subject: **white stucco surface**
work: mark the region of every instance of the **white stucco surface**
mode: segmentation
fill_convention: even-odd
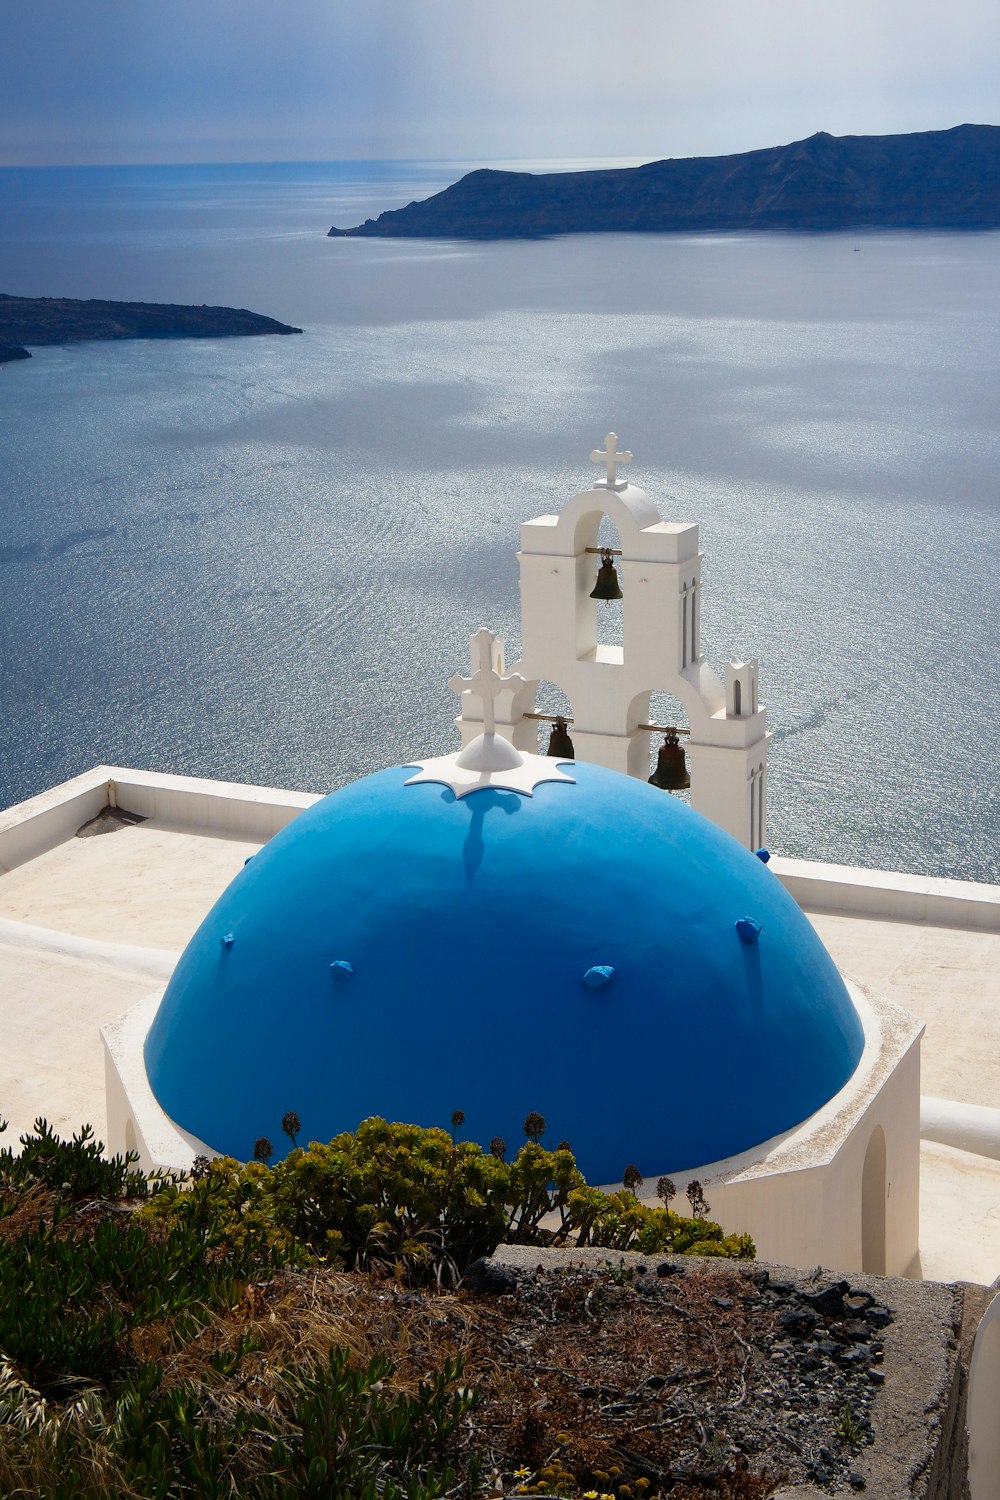
[[[1000,931],[974,931],[916,923],[810,912],[806,913],[842,973],[858,977],[893,1003],[914,1013],[926,1026],[922,1050],[922,1093],[943,1099],[1000,1108]]]
[[[260,845],[260,841],[182,829],[153,818],[141,824],[86,838],[71,838],[0,877],[0,916],[85,936],[144,946],[182,949],[213,901]]]
[[[85,839],[72,837],[0,875],[0,1113],[10,1124],[0,1144],[9,1144],[30,1128],[39,1114],[65,1133],[91,1122],[101,1139],[106,1137],[105,1066],[99,1031],[167,979],[176,958],[213,902],[261,842],[182,829],[150,821]]]
[[[102,1141],[106,1136],[103,1050],[98,1029],[140,999],[150,988],[150,979],[134,972],[116,972],[105,964],[0,942],[0,987],[3,1043],[0,1049],[0,1117],[8,1120],[9,1130],[0,1140],[0,1147],[12,1144],[42,1115],[64,1135],[90,1122]]]
[[[921,1146],[920,1272],[925,1279],[947,1281],[959,1279],[992,1285],[1000,1274],[1000,1162],[925,1140]]]

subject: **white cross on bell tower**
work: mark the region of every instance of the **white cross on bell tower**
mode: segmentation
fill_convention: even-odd
[[[617,451],[617,435],[610,431],[605,438],[605,449],[593,449],[590,454],[591,462],[599,463],[603,462],[606,466],[606,479],[595,481],[595,488],[602,487],[618,491],[627,489],[627,481],[617,481],[617,463],[631,463],[633,456],[631,451]]]

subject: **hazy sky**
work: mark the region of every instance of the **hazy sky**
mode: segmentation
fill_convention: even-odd
[[[836,134],[938,129],[967,121],[1000,124],[1000,4],[993,0],[557,0],[0,0],[0,164],[282,160],[397,157],[504,158],[698,155],[777,144],[825,129]]]

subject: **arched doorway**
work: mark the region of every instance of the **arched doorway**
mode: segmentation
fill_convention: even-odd
[[[884,1132],[881,1126],[876,1126],[872,1133],[865,1156],[862,1178],[861,1227],[862,1249],[862,1270],[870,1274],[886,1275],[886,1145]]]

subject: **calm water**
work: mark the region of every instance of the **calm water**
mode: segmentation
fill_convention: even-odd
[[[718,668],[727,655],[758,654],[772,726],[770,844],[791,854],[997,881],[999,750],[1000,235],[577,237],[548,243],[479,245],[329,241],[324,232],[434,191],[465,169],[453,163],[344,166],[0,171],[0,291],[245,305],[306,328],[301,339],[72,345],[0,372],[0,806],[103,761],[314,789],[454,744],[448,674],[467,665],[467,635],[482,623],[503,631],[517,655],[517,523],[559,506],[594,477],[587,452],[612,427],[637,457],[630,471],[670,519],[699,520],[705,552],[704,651]]]

